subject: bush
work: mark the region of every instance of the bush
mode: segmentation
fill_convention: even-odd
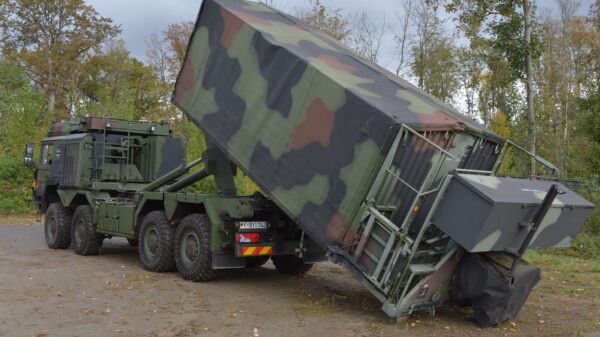
[[[33,169],[29,168],[23,166],[21,156],[10,153],[4,153],[0,155],[0,214],[15,214],[32,212],[34,208],[31,199],[31,187],[33,175]]]

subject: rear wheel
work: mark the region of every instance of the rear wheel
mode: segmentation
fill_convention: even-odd
[[[145,216],[139,231],[138,244],[138,251],[144,268],[150,271],[159,272],[164,272],[173,271],[175,264],[173,250],[174,228],[169,224],[164,211],[154,211],[149,213]]]
[[[73,216],[72,229],[72,237],[71,239],[75,253],[79,255],[98,255],[105,235],[100,234],[96,232],[96,227],[93,222],[93,209],[88,205],[82,205],[76,209]]]
[[[202,281],[209,281],[213,279],[217,276],[217,271],[212,268],[212,256],[210,248],[210,222],[207,216],[203,214],[192,214],[185,217],[178,226],[176,234],[175,255],[176,265],[177,269],[184,279],[197,282]]]
[[[307,272],[311,269],[313,265],[304,263],[304,260],[294,255],[278,255],[271,257],[273,263],[278,271],[284,274],[303,274]]]
[[[44,224],[44,229],[46,242],[49,248],[54,249],[64,249],[68,248],[71,242],[71,224],[72,214],[71,210],[60,203],[52,203],[48,208],[46,212]]]
[[[270,256],[262,256],[258,257],[252,257],[246,258],[246,267],[249,268],[256,268],[261,266],[265,264],[269,260]]]

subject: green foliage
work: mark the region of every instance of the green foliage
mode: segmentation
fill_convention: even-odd
[[[31,195],[32,191],[31,186],[33,179],[33,170],[28,168],[24,168],[22,164],[22,156],[12,153],[0,153],[0,214],[16,214],[30,212],[34,209],[31,199]]]
[[[47,111],[54,118],[60,119],[68,116],[68,103],[64,94],[72,90],[72,77],[80,70],[81,63],[89,54],[91,50],[97,50],[103,42],[119,33],[120,28],[112,24],[112,20],[101,16],[93,7],[85,4],[83,0],[60,0],[56,1],[34,0],[25,1],[15,0],[0,1],[0,12],[2,16],[0,22],[0,36],[4,55],[18,64],[37,85],[44,90],[47,102]],[[55,103],[60,103],[62,110],[55,114]],[[43,117],[43,112],[39,111],[39,116]],[[63,101],[57,102],[57,98]]]
[[[163,93],[167,90],[161,82],[156,78],[154,69],[131,57],[122,40],[116,40],[109,43],[103,52],[91,56],[83,65],[79,78],[78,99],[79,105],[77,109],[80,115],[120,118],[130,120],[151,119],[165,119],[163,104]]]
[[[13,63],[0,58],[0,152],[5,153],[22,154],[25,143],[39,140],[44,133],[43,129],[47,127],[47,120],[38,118],[38,112],[44,108],[43,95],[34,89],[27,80],[23,72]]]
[[[339,41],[344,40],[350,32],[348,19],[344,17],[340,8],[332,9],[322,4],[320,0],[309,0],[310,4],[308,10],[302,11],[298,14],[299,18],[314,27],[335,39]]]
[[[491,22],[487,30],[490,35],[493,48],[499,53],[503,54],[510,66],[510,72],[513,77],[524,80],[526,76],[526,62],[528,50],[525,41],[523,32],[524,30],[524,17],[513,2],[510,1],[502,5],[506,7],[506,13],[500,16],[500,19]],[[543,47],[539,37],[539,26],[535,24],[532,28],[531,43],[529,47],[532,53],[532,59],[539,59]]]
[[[453,47],[452,42],[444,36],[436,39],[422,49],[417,46],[413,46],[413,54],[415,58],[411,66],[412,72],[419,80],[419,86],[432,95],[444,101],[451,101],[459,87],[459,79],[457,75],[458,69],[457,60],[457,48]]]
[[[583,110],[588,111],[583,129],[591,138],[591,139],[597,143],[600,143],[600,93],[595,93],[584,99],[579,100],[578,104]]]

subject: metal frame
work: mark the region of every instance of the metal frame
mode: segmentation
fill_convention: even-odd
[[[428,251],[418,251],[426,231],[429,227],[433,214],[443,195],[443,191],[448,185],[453,176],[447,175],[434,186],[443,166],[447,159],[456,160],[455,156],[406,125],[401,125],[383,163],[371,189],[368,194],[361,222],[362,226],[359,230],[360,239],[354,247],[350,261],[363,275],[368,281],[372,290],[378,298],[383,299],[385,312],[393,317],[403,314],[408,314],[406,306],[399,304],[406,302],[407,296],[411,291],[411,283],[418,277],[430,274],[436,269],[418,268],[418,264],[412,264],[418,254],[440,254],[438,261],[443,261],[452,254],[448,252],[439,253]],[[393,172],[390,168],[400,144],[408,135],[415,136],[431,145],[437,151],[434,155],[432,164],[420,187],[416,187],[405,181]],[[394,177],[396,181],[410,189],[416,194],[412,202],[410,210],[403,219],[399,227],[387,218],[374,203],[374,199],[387,175]],[[434,193],[438,193],[423,225],[415,239],[409,237],[408,230],[415,217],[414,208],[422,203],[425,197]],[[371,271],[366,271],[360,267],[359,259],[367,258],[373,261],[374,267]],[[374,254],[367,248],[369,240],[381,249],[381,254]],[[375,233],[376,227],[379,235]],[[451,253],[455,253],[456,247]]]
[[[363,212],[357,232],[358,240],[349,249],[347,253],[340,251],[347,263],[364,278],[363,282],[374,295],[383,302],[383,310],[391,317],[410,314],[417,310],[429,310],[432,314],[436,306],[447,300],[447,294],[435,299],[433,294],[426,295],[426,299],[415,297],[422,289],[423,283],[443,265],[458,254],[461,248],[443,233],[424,242],[425,235],[431,227],[434,215],[455,173],[477,174],[495,176],[508,152],[513,147],[527,154],[555,174],[559,174],[559,170],[552,164],[509,141],[503,144],[501,149],[495,152],[498,156],[491,171],[454,168],[453,172],[442,172],[447,161],[457,161],[457,157],[410,127],[404,124],[399,127],[394,139],[390,146],[363,205]],[[419,186],[413,186],[393,170],[393,162],[401,143],[410,136],[424,141],[435,151],[431,158],[431,166]],[[393,223],[385,213],[398,211],[395,205],[377,205],[380,191],[390,179],[414,192],[414,199],[402,202],[412,202],[408,212]],[[435,195],[424,221],[416,234],[409,235],[409,230],[416,217],[416,209],[424,204],[425,197]],[[473,148],[477,147],[483,140],[481,136],[473,135],[474,139]],[[437,246],[433,246],[438,242],[444,242]],[[442,239],[449,239],[447,243]],[[443,287],[449,286],[444,283]]]
[[[501,151],[502,152],[495,164],[492,170],[494,176],[498,171],[501,167],[503,163],[506,156],[511,149],[514,148],[526,154],[529,158],[533,158],[537,162],[541,164],[546,168],[551,171],[551,176],[557,179],[560,178],[560,170],[554,165],[548,161],[541,157],[537,155],[532,153],[524,148],[507,139]]]

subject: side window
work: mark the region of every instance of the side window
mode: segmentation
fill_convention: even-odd
[[[41,158],[41,164],[43,165],[47,165],[48,163],[48,144],[44,144],[42,145]]]
[[[43,144],[41,153],[42,157],[41,164],[44,165],[48,165],[52,164],[53,154],[53,148],[54,148],[52,144]]]

